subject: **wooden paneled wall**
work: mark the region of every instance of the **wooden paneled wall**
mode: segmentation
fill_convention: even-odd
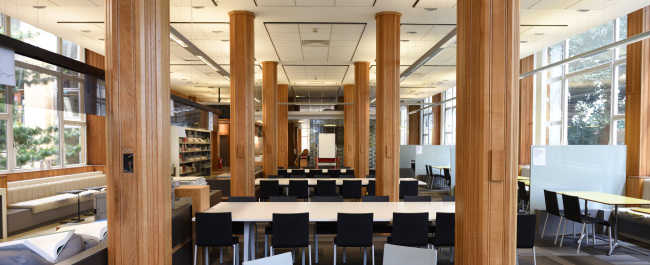
[[[442,125],[442,111],[441,111],[443,106],[439,105],[441,106],[436,106],[432,107],[432,122],[431,131],[432,138],[431,145],[441,145],[442,141],[441,135]],[[434,103],[442,101],[442,92],[433,96],[432,101]]]
[[[519,165],[530,165],[530,150],[533,140],[533,131],[534,91],[534,76],[530,76],[519,80],[520,91],[519,104]],[[534,70],[534,55],[531,55],[520,60],[520,72],[525,73]]]
[[[627,46],[626,88],[625,133],[625,143],[627,147],[626,172],[628,179],[628,187],[633,186],[633,182],[638,181],[632,177],[639,176],[650,176],[650,134],[647,133],[650,131],[650,40],[647,39],[640,42],[634,43]],[[650,30],[650,7],[646,7],[628,15],[628,36],[630,37]],[[627,193],[631,196],[640,196],[634,190],[628,189]]]
[[[408,115],[408,120],[409,124],[408,131],[408,145],[421,145],[421,112],[418,112]],[[421,108],[421,107],[417,105],[408,106],[408,112],[415,111]]]
[[[458,16],[457,35],[457,109],[456,180],[456,207],[455,262],[459,265],[516,265],[517,201],[516,185],[518,150],[518,128],[519,32],[519,0],[459,0],[457,6]]]

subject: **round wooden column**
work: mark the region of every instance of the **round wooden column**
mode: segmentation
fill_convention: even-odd
[[[343,163],[344,167],[354,168],[356,164],[355,156],[356,148],[355,140],[357,127],[356,122],[355,106],[356,96],[355,86],[352,84],[347,84],[343,86],[344,90],[344,103],[352,103],[348,105],[344,105],[344,152]]]
[[[376,187],[377,195],[389,196],[391,201],[399,201],[399,167],[400,127],[400,107],[399,103],[400,93],[399,89],[400,59],[400,22],[401,14],[397,12],[380,12],[375,15],[377,27],[377,50],[376,60],[377,64],[376,111]]]
[[[265,176],[273,175],[277,175],[278,157],[278,140],[277,136],[278,132],[278,96],[277,73],[277,69],[278,63],[274,61],[267,61],[262,62],[263,76],[262,90],[263,96],[263,144],[264,148],[263,153],[263,167]]]
[[[355,101],[354,105],[355,111],[355,120],[356,126],[355,131],[355,140],[356,150],[354,159],[356,164],[354,168],[356,177],[361,178],[365,178],[369,173],[369,97],[370,93],[369,82],[369,62],[354,62],[355,78]]]
[[[255,196],[254,177],[254,140],[253,136],[254,128],[254,19],[254,13],[247,11],[229,11],[230,21],[230,80],[231,84],[230,139],[230,147],[231,196]]]
[[[456,251],[455,256],[456,264],[463,265],[483,264],[488,265],[512,265],[516,264],[517,202],[516,186],[518,149],[519,44],[519,0],[458,0],[457,94],[456,187],[456,232],[455,237]]]
[[[278,110],[277,121],[278,119],[278,133],[277,137],[278,149],[278,167],[288,168],[289,154],[289,135],[288,112],[288,105],[281,104],[277,106]],[[286,84],[278,84],[278,102],[282,102],[284,103],[288,102],[288,94],[289,86]]]

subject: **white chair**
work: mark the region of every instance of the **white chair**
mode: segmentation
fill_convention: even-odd
[[[293,265],[293,261],[292,256],[290,252],[286,252],[286,253],[281,254],[264,258],[248,261],[243,262],[243,265]]]
[[[385,244],[384,248],[383,265],[404,265],[407,260],[409,265],[433,265],[437,264],[437,253],[435,249],[418,248],[401,246],[389,244]]]

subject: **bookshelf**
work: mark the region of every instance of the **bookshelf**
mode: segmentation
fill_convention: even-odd
[[[211,132],[208,130],[192,128],[184,128],[184,136],[182,133],[178,138],[178,172],[180,176],[209,176],[211,172]]]

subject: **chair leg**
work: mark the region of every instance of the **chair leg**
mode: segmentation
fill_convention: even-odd
[[[197,256],[198,246],[196,245],[194,245],[194,254],[193,265],[197,265]]]
[[[533,265],[536,265],[536,250],[534,246],[533,246],[532,250],[533,254]]]
[[[547,223],[548,221],[549,215],[547,212],[543,228],[541,235],[542,240],[544,237],[545,232]]]
[[[237,259],[238,253],[237,248],[237,244],[233,244],[233,265],[237,265]]]
[[[314,234],[315,253],[315,262],[318,263],[319,261],[319,249],[318,238],[318,234]]]
[[[343,256],[342,260],[343,258],[343,260],[344,265],[347,261],[346,260],[346,249],[347,248],[343,247]]]
[[[302,265],[305,265],[305,248],[302,248]]]
[[[273,256],[274,255],[274,251],[272,245],[270,248],[270,256]]]
[[[266,233],[264,236],[264,246],[265,244],[264,255],[266,257],[268,257],[268,236]],[[271,255],[273,255],[272,252]]]
[[[519,249],[516,249],[516,265],[519,265]]]
[[[587,224],[583,223],[579,239],[578,238],[578,243],[577,252],[575,253],[579,254],[580,253],[580,249],[583,238],[584,240],[585,234],[586,225]]]
[[[563,234],[561,236],[559,247],[561,248],[563,246],[563,242],[564,236],[565,235],[567,230],[566,229],[566,225],[567,221],[565,218],[563,226]]]
[[[611,224],[608,228],[609,246],[611,250],[612,248],[612,228]]]
[[[208,265],[210,264],[209,261],[209,256],[208,247],[204,247],[204,261],[205,259],[204,265]]]
[[[311,245],[308,245],[308,253],[309,265],[312,265],[311,252]]]
[[[367,265],[367,248],[365,247],[363,247],[363,265]]]
[[[450,260],[453,264],[454,260],[454,248],[453,246],[449,249],[451,249],[450,252],[451,250],[450,256]]]
[[[222,264],[223,264],[223,247],[221,247],[219,248],[220,252],[220,256],[219,263]]]
[[[372,244],[371,247],[372,263],[372,265],[375,265],[375,251],[374,244]]]
[[[558,226],[556,230],[555,240],[554,241],[554,245],[557,245],[557,242],[560,230],[562,225],[563,218],[564,217],[560,216],[560,220]]]
[[[337,259],[337,248],[336,244],[333,244],[333,265],[336,265]]]

